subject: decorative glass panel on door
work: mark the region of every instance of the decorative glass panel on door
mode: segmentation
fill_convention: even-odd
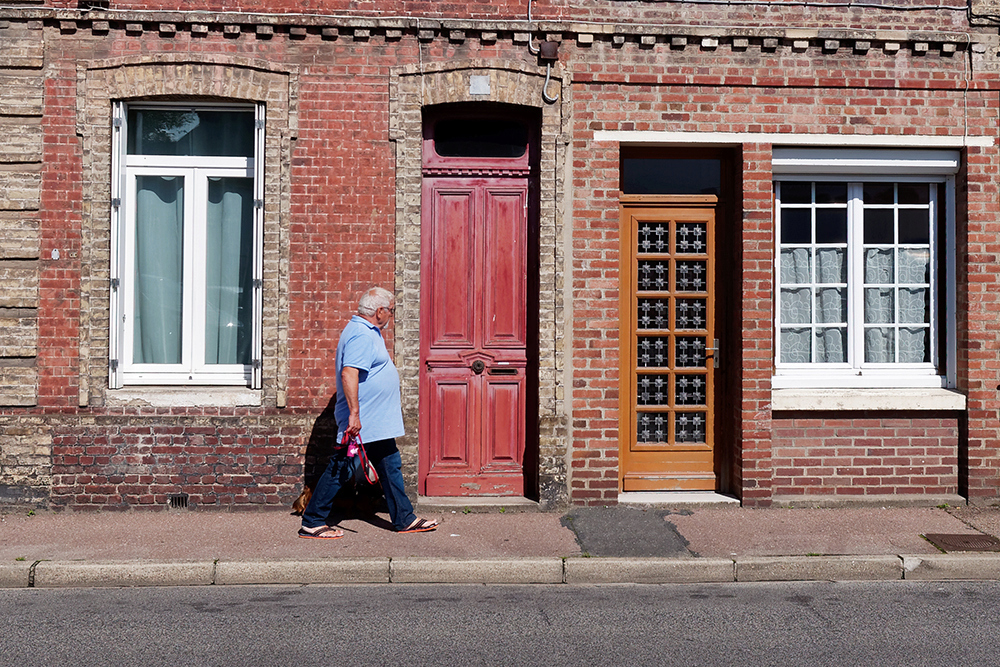
[[[706,443],[711,379],[708,370],[710,342],[710,304],[711,276],[709,250],[710,232],[707,221],[662,220],[638,222],[635,252],[636,336],[635,404],[636,416],[635,445],[673,445],[681,443]]]

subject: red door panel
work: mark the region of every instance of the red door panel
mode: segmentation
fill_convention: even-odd
[[[432,347],[460,347],[467,348],[473,345],[475,325],[473,303],[464,297],[473,290],[475,253],[472,221],[474,214],[476,192],[468,187],[436,189],[428,203],[435,219],[447,220],[449,224],[443,224],[436,227],[430,237],[429,251],[432,259],[429,268],[429,279],[440,288],[445,298],[434,299],[430,332]]]
[[[421,341],[420,492],[427,496],[524,495],[523,457],[525,442],[525,372],[527,353],[527,178],[425,177],[422,210]]]
[[[464,468],[472,464],[470,446],[476,435],[473,431],[474,422],[470,418],[473,412],[472,400],[475,394],[470,387],[470,379],[463,374],[445,373],[443,377],[436,377],[432,389],[434,394],[433,403],[440,407],[439,411],[431,416],[429,423],[430,442],[435,445],[434,458],[443,466],[451,465]]]
[[[526,338],[526,241],[522,221],[525,216],[526,189],[504,190],[497,188],[486,191],[486,239],[484,264],[486,295],[485,312],[492,315],[486,322],[486,337],[482,344],[489,347],[508,347],[524,350]]]

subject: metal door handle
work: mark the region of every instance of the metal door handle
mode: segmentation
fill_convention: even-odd
[[[471,365],[471,370],[477,375],[482,373],[485,369],[485,363],[481,360],[474,360]]]
[[[712,353],[711,355],[713,362],[713,368],[719,368],[719,360],[720,354],[719,339],[713,339],[713,347],[706,348],[706,353]]]

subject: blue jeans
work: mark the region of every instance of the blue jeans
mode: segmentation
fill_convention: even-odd
[[[378,458],[368,455],[379,476],[379,479],[386,501],[392,523],[396,530],[405,530],[416,518],[412,505],[406,495],[401,470],[401,457],[394,440],[387,440],[366,445],[366,452],[392,451]],[[331,459],[325,471],[317,481],[311,499],[302,516],[302,526],[306,528],[314,528],[325,525],[335,498],[341,487],[353,477],[359,464],[359,457],[347,458],[345,450],[338,450]]]

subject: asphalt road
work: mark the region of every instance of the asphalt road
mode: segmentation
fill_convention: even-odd
[[[1000,665],[1000,583],[849,582],[635,586],[459,586],[391,585],[334,587],[218,587],[42,590],[0,589],[0,664],[24,667],[68,665],[108,666],[363,665],[756,665],[880,665]]]

